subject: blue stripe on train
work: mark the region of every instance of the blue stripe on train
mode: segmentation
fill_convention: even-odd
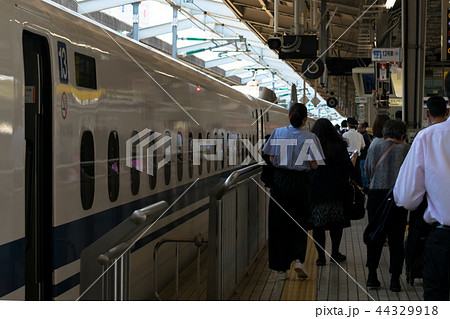
[[[192,184],[188,184],[172,189],[116,207],[54,228],[53,233],[54,243],[54,262],[53,269],[57,269],[80,258],[82,250],[98,239],[122,221],[132,214],[133,211],[163,200],[167,201],[170,205]],[[190,189],[188,193],[177,201],[170,210],[166,212],[165,217],[208,196],[211,190],[211,186],[217,183],[219,176],[217,175],[204,179],[200,180]]]
[[[129,216],[135,210],[157,202],[161,200],[165,200],[170,204],[174,202],[191,184],[191,183],[165,191],[116,207],[95,214],[54,228],[53,231],[54,245],[53,250],[54,254],[53,269],[59,268],[80,258],[81,251]],[[0,246],[0,297],[10,293],[21,287],[25,284],[25,239],[23,238]],[[187,194],[180,199],[166,214],[166,216],[196,202],[204,197],[209,195],[212,186],[215,186],[221,177],[226,177],[233,170],[229,170],[198,181]],[[147,237],[138,243],[141,245],[147,240]]]
[[[156,231],[151,233],[147,236],[138,241],[133,248],[132,251],[133,252],[143,247],[147,244],[164,235],[165,234],[194,217],[204,212],[210,207],[208,203],[184,216]],[[57,297],[67,291],[80,284],[80,275],[79,273],[65,280],[58,284],[53,287],[53,297]]]
[[[0,297],[8,294],[25,285],[25,239],[22,238],[0,246]]]

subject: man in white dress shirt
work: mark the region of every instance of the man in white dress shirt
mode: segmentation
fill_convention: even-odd
[[[396,204],[410,210],[416,210],[426,193],[428,205],[423,218],[427,223],[432,224],[433,228],[426,241],[424,253],[424,267],[423,276],[424,300],[449,300],[450,286],[450,198],[449,190],[450,181],[450,120],[436,124],[418,133],[406,158],[400,170],[394,189],[394,197]]]
[[[362,186],[361,172],[360,163],[360,159],[361,151],[365,148],[365,144],[363,136],[356,130],[358,123],[356,119],[352,117],[348,117],[347,122],[349,129],[350,130],[343,134],[343,138],[349,143],[347,149],[350,154],[356,151],[358,156],[355,167],[356,175],[356,181],[359,186]]]

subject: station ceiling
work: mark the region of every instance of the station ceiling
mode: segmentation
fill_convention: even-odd
[[[334,96],[340,98],[339,113],[346,115],[355,115],[356,111],[354,83],[351,76],[328,76],[318,80],[310,80],[303,77],[302,69],[303,59],[279,60],[278,52],[268,48],[267,41],[274,33],[274,0],[151,0],[140,2],[139,40],[170,52],[167,45],[171,43],[173,7],[178,7],[178,57],[232,85],[244,85],[255,78],[260,85],[274,89],[280,99],[290,100],[290,85],[295,84],[297,88],[297,96],[301,99],[304,94],[311,100],[315,97],[319,100],[316,104],[327,114],[331,112],[335,118],[339,117],[334,111],[326,107],[326,100],[333,91]],[[325,47],[320,49],[320,53],[328,57],[351,58],[370,58],[371,48],[382,39],[385,45],[392,47],[401,46],[400,0],[388,11],[385,6],[386,0],[305,0],[306,6],[305,34],[316,34],[321,40],[320,27],[322,23],[326,24],[327,38]],[[132,23],[131,3],[137,0],[78,0],[78,12],[86,15],[101,11]],[[293,4],[292,0],[279,0],[279,32],[290,34],[294,23]],[[439,8],[440,0],[428,0],[430,28],[426,32],[439,32]],[[429,52],[439,50],[441,45],[435,39],[428,48]],[[213,41],[196,41],[191,38],[205,38]],[[321,9],[325,1],[325,12]],[[242,41],[231,41],[240,37]],[[368,66],[361,62],[361,66]]]

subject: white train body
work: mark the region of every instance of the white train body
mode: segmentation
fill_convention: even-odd
[[[190,132],[195,139],[201,132],[202,138],[227,137],[252,137],[252,141],[288,123],[287,110],[242,94],[230,87],[178,61],[94,23],[59,6],[40,0],[2,0],[0,15],[0,138],[0,226],[0,297],[4,299],[40,299],[75,300],[80,294],[80,255],[82,250],[137,209],[165,199],[170,205],[195,179],[200,178],[188,195],[183,197],[135,248],[131,257],[131,299],[151,299],[153,292],[153,267],[152,254],[155,243],[162,238],[192,237],[196,232],[207,233],[209,192],[222,176],[240,167],[211,163],[209,173],[204,162],[201,176],[196,166],[189,177],[188,145]],[[181,133],[183,143],[180,150],[177,137],[171,139],[170,183],[166,184],[167,169],[157,170],[156,185],[153,190],[146,172],[140,173],[138,192],[133,196],[130,168],[126,166],[126,142],[133,134],[147,128],[176,137]],[[95,182],[92,204],[83,208],[80,180],[81,143],[84,132],[91,132],[93,138]],[[109,138],[112,131],[117,133],[120,159],[118,166],[118,193],[115,200],[111,201],[111,187],[108,183]],[[38,60],[31,72],[25,49],[37,46]],[[178,179],[177,154],[181,150],[183,155],[182,178]],[[162,266],[162,285],[171,279],[167,267]],[[25,77],[33,78],[37,70],[38,85],[29,85]],[[268,113],[255,124],[256,116],[269,109]],[[190,250],[186,248],[182,255],[186,264]],[[169,265],[169,257],[162,256],[162,263]],[[27,134],[35,145],[27,147]],[[94,81],[92,77],[92,61],[95,61]],[[162,149],[157,151],[159,160],[163,157]],[[39,275],[27,275],[36,268]],[[26,110],[35,104],[36,112]],[[35,286],[36,277],[43,282]],[[41,158],[34,167],[34,158]]]

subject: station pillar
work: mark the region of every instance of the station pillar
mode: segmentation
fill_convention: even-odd
[[[132,4],[133,8],[133,39],[135,40],[139,40],[139,8],[140,2],[136,2]]]
[[[416,131],[420,129],[422,125],[425,63],[425,38],[427,1],[414,1],[402,0],[402,43],[403,61],[402,76],[403,98],[402,115],[410,130]]]
[[[177,59],[178,53],[177,44],[178,34],[177,35],[178,28],[177,30],[178,22],[178,14],[179,6],[177,5],[173,5],[173,11],[172,30],[172,57],[175,59]]]

